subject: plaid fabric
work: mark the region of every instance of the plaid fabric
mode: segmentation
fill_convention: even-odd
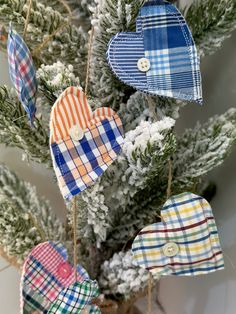
[[[10,26],[7,45],[8,55],[9,71],[11,80],[16,90],[19,99],[28,115],[28,116],[32,124],[36,110],[36,105],[35,107],[37,88],[36,73],[33,62],[31,54],[26,44],[19,34],[14,30]]]
[[[204,198],[190,193],[185,193],[171,197],[165,204],[161,212],[162,222],[153,224],[146,227],[142,230],[135,239],[132,245],[133,258],[137,264],[141,267],[162,275],[167,275],[190,276],[210,273],[224,268],[224,262],[219,240],[217,229],[210,205]],[[177,244],[179,250],[175,256],[169,257],[165,254],[164,248],[167,243],[172,243]]]
[[[63,314],[74,313],[80,313],[82,309],[84,309],[91,301],[91,299],[97,297],[99,294],[98,286],[96,281],[85,280],[84,282],[80,283],[76,283],[67,288],[59,294],[59,295],[55,303],[53,304],[48,312],[48,314],[55,314],[59,313]],[[101,313],[100,310],[99,313]]]
[[[100,314],[101,312],[101,311],[98,306],[94,305],[93,304],[90,308],[89,312],[87,313],[92,314]]]
[[[117,114],[112,109],[103,107],[97,109],[93,112],[88,104],[84,93],[79,89],[75,87],[69,87],[63,92],[54,105],[51,112],[50,135],[50,144],[51,152],[54,168],[62,195],[66,199],[70,199],[74,196],[93,184],[104,172],[113,161],[117,159],[117,155],[121,151],[121,147],[123,143],[123,130],[121,121]],[[75,125],[80,127],[84,133],[83,138],[79,141],[74,141],[70,135],[70,130]]]
[[[68,258],[66,250],[62,244],[49,241],[38,245],[31,251],[24,264],[22,273],[21,286],[22,295],[21,296],[21,313],[30,313],[30,309],[38,310],[43,313],[48,313],[51,304],[55,302],[60,294],[73,284],[75,279],[73,268],[68,262]],[[78,264],[77,271],[77,285],[86,281],[90,284],[88,273]],[[62,276],[60,271],[61,267],[66,267],[68,274],[67,276]],[[91,281],[91,286],[95,286],[95,282]]]
[[[147,1],[141,9],[137,21],[136,33],[128,32],[119,33],[112,38],[108,46],[107,56],[109,64],[116,75],[125,83],[131,86],[147,93],[170,97],[202,103],[202,92],[200,68],[200,63],[192,36],[184,18],[175,6],[167,2],[159,0]],[[146,72],[140,72],[137,65],[139,58],[147,58],[150,62],[150,69]]]
[[[31,314],[35,312],[41,312],[39,313],[47,314],[48,310],[47,310],[49,305],[47,301],[40,295],[34,292],[26,285],[25,284],[23,291],[22,291],[24,302],[23,310],[23,314]]]

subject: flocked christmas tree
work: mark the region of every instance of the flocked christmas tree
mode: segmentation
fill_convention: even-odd
[[[185,191],[201,194],[203,176],[217,166],[221,165],[230,152],[236,140],[236,109],[232,108],[222,115],[213,117],[203,125],[197,124],[195,128],[187,130],[180,137],[175,134],[174,127],[182,108],[187,103],[168,98],[147,96],[121,83],[112,73],[106,58],[107,45],[112,36],[121,31],[134,31],[137,14],[145,0],[95,0],[83,1],[71,0],[67,2],[74,15],[69,17],[67,6],[59,1],[32,0],[27,31],[25,40],[34,57],[34,61],[37,66],[37,76],[39,87],[35,128],[31,128],[14,91],[5,86],[0,86],[0,142],[9,146],[18,147],[27,158],[52,168],[49,146],[49,121],[50,109],[61,92],[69,86],[78,86],[85,87],[89,37],[89,29],[94,26],[90,70],[88,98],[94,110],[96,106],[109,106],[116,110],[121,118],[125,129],[125,141],[122,153],[118,159],[94,185],[79,195],[77,235],[79,240],[79,261],[87,270],[92,278],[97,278],[102,293],[109,299],[129,304],[145,292],[148,284],[148,272],[135,266],[131,258],[130,243],[140,229],[157,220],[157,214],[166,198],[166,192],[168,181],[168,163],[171,158],[173,162],[172,193],[176,194]],[[22,181],[5,166],[0,165],[0,244],[5,255],[16,260],[20,265],[30,250],[44,239],[59,240],[71,248],[71,226],[58,220],[47,202],[39,198],[34,188],[28,183]],[[236,0],[198,0],[183,12],[190,27],[201,57],[214,53],[236,27]],[[28,0],[0,0],[0,22],[7,31],[10,20],[18,33],[23,34],[29,4]],[[70,206],[68,202],[68,221],[70,222]]]

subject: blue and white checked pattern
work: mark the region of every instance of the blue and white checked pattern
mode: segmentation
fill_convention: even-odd
[[[37,84],[35,67],[34,66],[31,54],[26,44],[20,35],[10,26],[9,31],[7,48],[8,52],[9,73],[12,82],[16,90],[19,99],[28,115],[29,119],[32,125],[36,110],[35,102],[36,103]]]
[[[202,103],[202,89],[201,82],[200,63],[195,44],[189,29],[183,17],[176,7],[162,0],[156,0],[154,1],[147,1],[140,11],[137,21],[137,26],[136,33],[129,32],[123,33],[119,33],[112,38],[108,46],[108,50],[107,55],[109,64],[116,75],[127,84],[147,93],[170,97]],[[151,67],[146,73],[139,71],[137,64],[140,58],[147,58],[150,62]]]
[[[98,306],[94,305],[91,305],[89,310],[89,314],[100,314],[101,312],[101,311]],[[86,312],[83,314],[88,314]]]
[[[96,124],[92,128],[85,130],[83,139],[79,141],[73,141],[72,137],[60,143],[53,143],[51,146],[52,154],[54,162],[54,169],[59,182],[60,189],[65,199],[70,199],[93,184],[107,169],[112,162],[117,159],[117,156],[121,150],[121,147],[124,141],[123,135],[122,131],[115,118],[105,119]],[[101,147],[105,147],[105,148],[101,154]],[[78,158],[80,159],[80,163],[78,163]]]
[[[86,280],[81,283],[76,283],[67,288],[60,293],[56,301],[51,306],[48,312],[48,314],[76,314],[81,312],[85,307],[91,303],[91,300],[99,296],[99,291],[98,286],[96,281]],[[95,309],[96,309],[98,314],[102,312],[96,307],[94,310],[94,306],[92,306],[93,312],[90,311],[89,313],[93,313]]]

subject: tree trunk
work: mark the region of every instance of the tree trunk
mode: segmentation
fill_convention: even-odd
[[[130,300],[125,302],[118,303],[114,301],[108,300],[103,300],[105,301],[101,304],[99,304],[102,314],[142,314],[137,308],[134,304],[135,303],[137,299],[135,298],[134,300],[134,298]]]

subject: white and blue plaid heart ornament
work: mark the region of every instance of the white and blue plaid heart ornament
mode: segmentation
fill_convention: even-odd
[[[136,32],[122,32],[115,35],[109,42],[107,54],[108,61],[111,68],[118,78],[127,84],[139,90],[150,94],[175,98],[181,100],[194,101],[202,104],[202,89],[200,67],[200,62],[192,35],[183,16],[174,5],[162,0],[151,0],[146,2],[140,10],[136,24]]]

